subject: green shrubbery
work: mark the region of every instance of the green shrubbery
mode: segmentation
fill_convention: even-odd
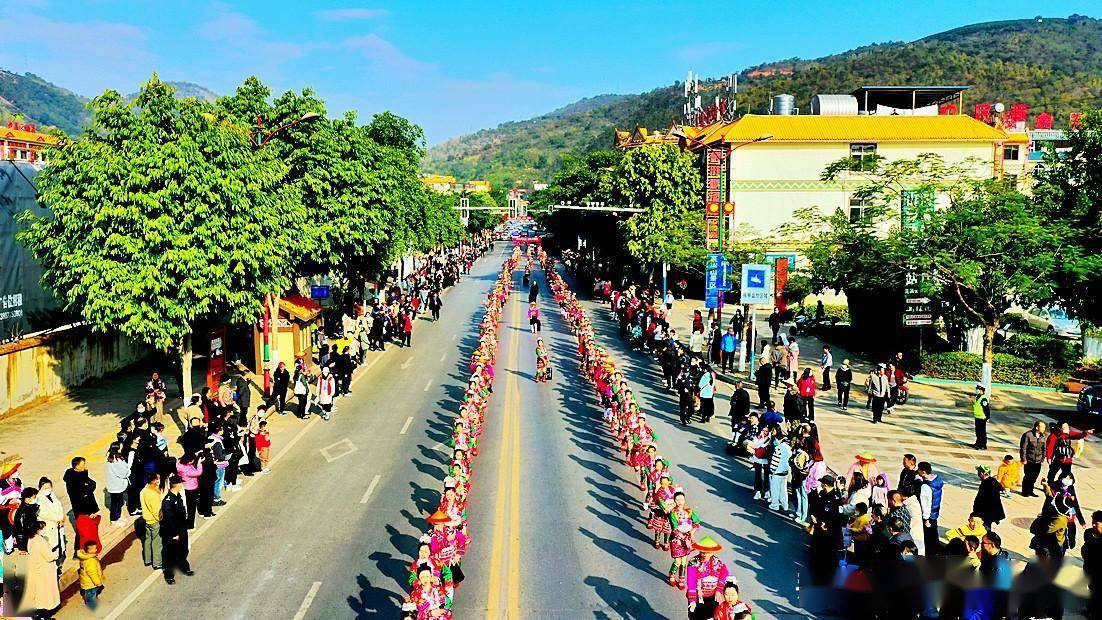
[[[1061,387],[1068,377],[1068,372],[1038,364],[1036,360],[1024,358],[1004,353],[996,353],[993,360],[992,381],[998,383],[1052,387]],[[921,374],[928,377],[954,380],[971,381],[979,379],[982,368],[982,355],[965,352],[946,352],[927,355],[922,358]]]
[[[1019,333],[995,348],[998,353],[1005,353],[1029,361],[1039,366],[1069,371],[1075,368],[1082,355],[1082,347],[1080,343],[1045,333],[1035,334]]]

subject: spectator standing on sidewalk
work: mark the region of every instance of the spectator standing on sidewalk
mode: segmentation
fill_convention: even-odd
[[[125,459],[122,454],[122,447],[118,442],[114,442],[109,447],[106,458],[106,468],[107,472],[106,489],[108,495],[110,523],[113,528],[125,527],[126,523],[122,518],[122,511],[125,505],[131,471],[131,465],[134,459],[135,454],[132,450]]]
[[[267,428],[268,423],[265,419],[258,422],[258,431],[255,436],[255,447],[260,463],[260,472],[265,474],[269,472],[269,460],[271,442],[270,433]]]
[[[288,388],[290,384],[290,374],[286,367],[285,363],[281,361],[278,365],[276,370],[273,374],[273,382],[272,395],[269,400],[269,404],[274,404],[278,407],[277,411],[282,415],[286,409],[286,397]]]
[[[1056,480],[1071,474],[1075,456],[1075,448],[1071,441],[1082,439],[1093,434],[1093,430],[1081,431],[1071,429],[1068,423],[1064,422],[1050,434],[1046,442],[1046,458],[1051,462],[1047,477],[1050,484]]]
[[[987,424],[991,416],[989,400],[985,394],[986,390],[982,384],[977,384],[975,397],[971,407],[975,425],[975,442],[972,447],[978,450],[987,450]]]
[[[732,429],[749,418],[751,406],[749,392],[744,388],[742,378],[736,378],[734,384],[734,389],[730,401],[730,413]]]
[[[738,348],[738,341],[734,327],[730,327],[722,337],[721,342],[722,359],[721,366],[721,370],[725,372],[734,370],[735,355]]]
[[[927,555],[932,556],[940,555],[940,547],[938,526],[944,481],[933,471],[930,463],[925,461],[918,463],[917,469],[920,482],[919,495],[923,521],[923,537]]]
[[[1045,421],[1036,420],[1032,429],[1023,434],[1020,440],[1020,461],[1024,470],[1022,486],[1022,495],[1028,497],[1037,497],[1034,487],[1046,457],[1046,446],[1047,438]]]
[[[789,498],[788,481],[790,470],[790,460],[792,456],[791,446],[786,442],[779,432],[775,432],[772,438],[773,448],[769,466],[770,509],[785,514],[789,512]]]
[[[811,368],[806,368],[797,384],[802,409],[806,420],[814,422],[815,414],[815,399],[817,392],[817,380],[814,376]]]
[[[87,463],[84,457],[77,456],[72,459],[71,468],[66,471],[63,478],[74,516],[74,528],[76,532],[74,555],[76,550],[83,548],[83,544],[89,540],[93,540],[99,544],[100,540],[98,528],[100,519],[99,513],[100,508],[95,497],[97,483],[91,479],[87,471]]]
[[[150,473],[147,479],[147,483],[141,490],[140,497],[144,527],[142,533],[142,554],[144,565],[158,571],[161,567],[161,561],[162,549],[160,533],[161,508],[163,499],[160,487],[161,479],[159,473]]]
[[[102,567],[99,556],[101,550],[93,542],[89,542],[83,550],[77,552],[77,558],[80,563],[78,571],[79,585],[83,599],[90,609],[95,609],[97,598],[104,588],[104,581]]]
[[[27,567],[22,607],[33,611],[36,618],[51,618],[51,612],[61,605],[56,558],[43,532],[47,526],[45,522],[37,521],[27,543],[26,555]],[[98,540],[89,542],[99,544]]]
[[[988,531],[992,530],[994,526],[1004,519],[1006,515],[1003,507],[1001,495],[1002,489],[997,480],[992,476],[990,466],[977,466],[976,470],[980,482],[973,505],[973,512],[979,515]]]
[[[701,419],[703,423],[709,422],[714,413],[714,396],[716,377],[713,369],[709,365],[705,364],[697,386],[700,403],[700,408]]]
[[[824,345],[820,362],[820,366],[822,377],[822,389],[828,392],[831,388],[831,379],[830,375],[833,367],[833,359],[829,345]]]
[[[777,388],[782,383],[788,379],[787,362],[788,350],[782,345],[778,344],[769,354],[769,360],[773,368],[774,373],[773,382],[773,388]],[[763,361],[766,356],[763,355]]]
[[[153,372],[150,379],[146,384],[145,389],[147,396],[147,400],[153,404],[155,410],[151,413],[153,421],[164,423],[163,422],[164,403],[167,397],[167,388],[165,383],[160,377],[159,373]]]
[[[1088,579],[1090,594],[1088,604],[1088,617],[1099,617],[1102,612],[1102,510],[1092,512],[1092,526],[1084,532],[1083,547],[1081,551],[1083,559],[1083,570]]]
[[[335,378],[330,372],[328,367],[323,367],[321,376],[318,381],[318,401],[322,409],[322,418],[328,420],[333,409],[333,403],[334,399],[337,394],[337,383]]]
[[[775,344],[778,339],[778,334],[781,324],[782,324],[781,315],[778,308],[774,307],[773,311],[768,317],[767,322],[772,333],[772,337],[771,342]]]
[[[175,571],[179,569],[189,576],[194,574],[188,561],[188,515],[189,509],[185,509],[185,501],[181,496],[184,483],[180,477],[174,475],[170,480],[168,493],[162,501],[161,510],[162,517],[160,529],[163,550],[162,566],[166,583],[170,585],[175,583]]]
[[[755,382],[757,387],[758,401],[758,407],[763,409],[768,405],[770,398],[770,384],[773,380],[773,370],[767,357],[762,357],[755,373]]]
[[[799,364],[800,348],[798,343],[794,338],[789,341],[787,346],[786,367],[788,375],[793,381],[797,380],[799,373]]]
[[[837,391],[838,405],[842,411],[847,411],[852,383],[853,378],[853,374],[849,365],[851,361],[844,359],[841,365],[836,372],[835,376],[835,380]]]
[[[901,491],[908,494],[917,494],[916,488],[921,482],[919,475],[918,464],[916,456],[910,453],[905,453],[902,458],[902,467],[896,488]]]
[[[185,524],[187,529],[193,529],[198,506],[199,490],[199,479],[203,471],[203,465],[198,460],[195,454],[186,452],[178,461],[176,469],[177,476],[181,479],[181,489],[184,495],[186,511],[186,517]]]
[[[63,563],[65,552],[65,537],[64,522],[66,512],[60,500],[54,492],[51,479],[41,476],[39,483],[37,501],[39,507],[38,520],[45,522],[47,526],[43,533],[56,555],[56,559],[59,566]]]
[[[296,364],[294,379],[293,393],[296,398],[295,416],[305,420],[309,414],[308,406],[310,393],[310,375],[307,371],[303,362],[300,359]]]
[[[872,415],[872,422],[875,424],[881,422],[886,404],[888,400],[890,392],[887,378],[884,375],[884,365],[879,365],[871,375],[868,380],[868,392],[871,399]]]

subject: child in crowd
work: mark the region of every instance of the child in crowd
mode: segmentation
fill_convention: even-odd
[[[102,568],[98,555],[100,551],[98,543],[92,539],[84,543],[83,549],[77,551],[77,558],[79,562],[78,576],[80,590],[85,601],[89,608],[95,609],[97,598],[104,588]]]
[[[255,444],[258,457],[261,463],[261,473],[269,473],[270,447],[271,446],[270,433],[267,427],[268,423],[265,419],[258,423],[259,430],[255,437]]]
[[[1010,498],[1010,490],[1017,488],[1021,478],[1021,465],[1012,455],[1008,454],[1003,457],[1002,463],[997,467],[996,478],[1003,487],[1002,496],[1006,498]]]

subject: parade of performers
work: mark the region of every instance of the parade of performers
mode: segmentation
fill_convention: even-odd
[[[744,620],[753,617],[749,604],[741,600],[737,582],[725,563],[718,555],[723,547],[709,535],[698,536],[702,521],[688,502],[683,489],[674,482],[670,470],[670,463],[659,454],[658,440],[626,381],[608,352],[597,343],[592,325],[578,300],[554,268],[554,261],[541,250],[539,256],[550,288],[570,329],[576,337],[583,375],[592,383],[610,438],[623,454],[625,464],[634,470],[643,495],[642,510],[648,515],[647,528],[654,532],[653,544],[655,548],[668,552],[671,560],[667,578],[669,584],[685,591],[687,602],[687,617],[691,620],[713,619]]]
[[[479,343],[472,355],[468,368],[471,374],[448,442],[452,450],[452,456],[443,485],[444,489],[438,508],[426,519],[430,528],[420,540],[415,558],[409,568],[410,591],[402,607],[402,618],[421,620],[451,620],[453,599],[464,578],[462,563],[471,542],[467,529],[468,517],[467,502],[471,492],[473,462],[478,455],[478,440],[483,431],[498,352],[498,326],[502,311],[512,290],[513,274],[521,257],[519,249],[505,262],[497,281],[485,300],[485,313],[479,327]]]

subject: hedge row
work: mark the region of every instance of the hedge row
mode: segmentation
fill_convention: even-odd
[[[1068,378],[1068,372],[1039,365],[1034,361],[1003,353],[996,353],[993,360],[992,381],[998,383],[1052,387],[1061,387]],[[933,378],[967,381],[977,380],[981,376],[982,364],[982,355],[965,352],[946,352],[926,355],[922,359],[921,374]]]

